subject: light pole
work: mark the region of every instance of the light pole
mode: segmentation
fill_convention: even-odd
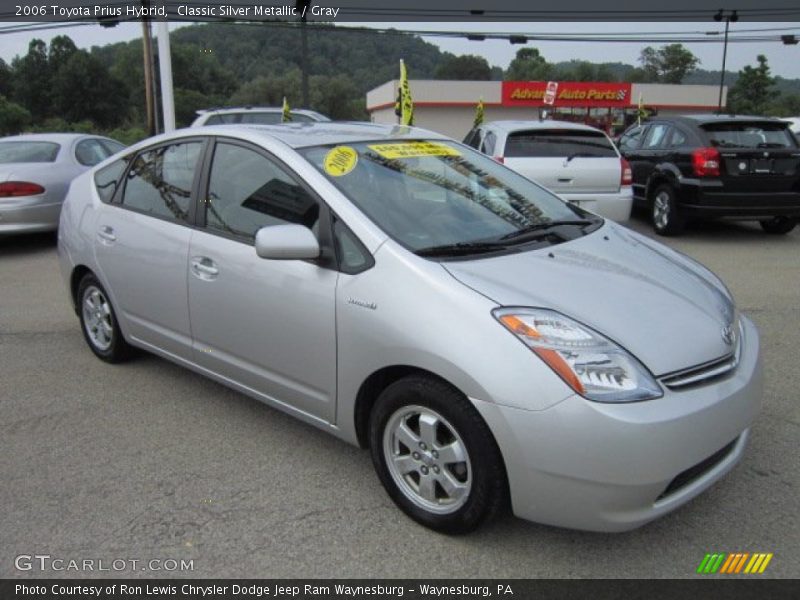
[[[734,22],[738,21],[738,15],[736,10],[726,13],[722,8],[714,16],[714,20],[718,22],[725,20],[725,27],[722,66],[722,70],[720,80],[718,106],[718,112],[722,113],[722,100],[725,77],[726,61],[729,26],[730,22]]]

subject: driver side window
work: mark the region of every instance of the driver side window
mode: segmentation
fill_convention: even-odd
[[[257,231],[265,226],[290,223],[303,225],[314,231],[319,215],[319,205],[285,169],[260,153],[236,144],[220,142],[215,147],[205,204],[206,229],[253,240]]]

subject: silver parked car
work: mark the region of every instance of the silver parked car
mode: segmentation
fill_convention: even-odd
[[[197,111],[198,115],[190,126],[194,127],[225,124],[260,124],[264,125],[281,124],[283,112],[282,107],[268,107],[246,106],[244,107],[233,107],[202,110]],[[326,122],[331,120],[319,112],[306,109],[292,109],[290,112],[293,122],[301,123],[306,122]]]
[[[615,531],[634,528],[680,506],[716,482],[741,459],[760,402],[762,383],[758,333],[716,276],[686,256],[574,206],[471,148],[422,129],[371,124],[315,124],[187,129],[146,141],[75,179],[65,204],[59,232],[59,261],[88,346],[101,359],[117,363],[136,346],[187,367],[355,444],[370,448],[378,476],[393,500],[412,518],[439,531],[458,532],[474,528],[510,500],[515,515],[540,522],[581,529]]]
[[[632,173],[630,165],[603,131],[587,125],[554,120],[528,121],[488,121],[470,132],[465,139],[465,143],[493,157],[515,171],[537,182],[572,203],[607,218],[622,222],[629,219],[632,206]]]
[[[125,147],[120,143],[108,138],[82,134],[29,134],[0,138],[0,235],[51,231],[57,228],[61,206],[71,181],[74,177]]]

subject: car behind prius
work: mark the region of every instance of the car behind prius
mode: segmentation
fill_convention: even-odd
[[[59,239],[60,264],[88,346],[101,360],[118,363],[137,347],[174,361],[371,451],[378,477],[395,503],[416,521],[445,532],[470,531],[509,503],[516,515],[533,521],[586,530],[617,531],[635,528],[682,505],[717,481],[741,459],[760,402],[762,379],[757,331],[716,276],[688,257],[573,205],[471,148],[422,129],[375,124],[306,123],[275,126],[214,126],[180,131],[150,139],[107,160],[73,182],[62,212]]]

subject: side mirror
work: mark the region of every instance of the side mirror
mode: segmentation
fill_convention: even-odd
[[[269,259],[287,260],[310,259],[318,258],[320,254],[320,245],[311,230],[304,226],[296,224],[287,224],[262,227],[257,231],[255,239],[255,247],[257,255],[262,258]]]

